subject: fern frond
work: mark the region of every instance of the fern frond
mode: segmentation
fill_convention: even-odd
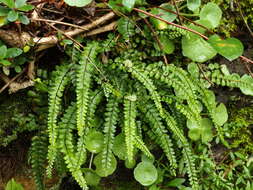
[[[154,133],[155,137],[154,139],[163,150],[166,156],[170,163],[170,165],[172,169],[176,169],[177,168],[177,164],[175,154],[171,140],[168,134],[167,135],[168,132],[165,127],[162,123],[161,118],[159,115],[159,114],[152,104],[148,102],[144,103],[140,103],[142,104],[137,106],[145,115],[146,120],[148,121],[153,133]]]
[[[174,90],[180,94],[179,98],[187,100],[188,105],[192,111],[193,113],[194,111],[197,115],[199,111],[198,107],[199,105],[197,99],[197,94],[196,96],[197,89],[196,84],[192,82],[190,77],[186,71],[173,65],[172,64],[158,67],[154,64],[151,64],[147,66],[146,72],[149,76],[161,81],[162,82],[166,84],[170,87],[173,87]]]
[[[234,74],[229,74],[225,75],[220,71],[219,70],[215,70],[210,73],[209,77],[213,83],[223,86],[234,87],[242,89],[251,89],[252,92],[253,90],[253,85],[251,81],[249,80],[243,80],[242,81],[243,77],[241,77],[237,74],[233,73]],[[249,95],[248,93],[247,95]]]
[[[135,103],[136,99],[136,95],[129,95],[131,96],[127,96],[124,101],[124,128],[125,140],[127,152],[127,158],[130,163],[134,162],[133,161],[134,151],[134,138],[136,135],[136,127],[135,123],[136,113],[136,107]]]
[[[199,186],[197,176],[197,172],[195,166],[195,160],[189,144],[182,131],[178,128],[176,123],[174,119],[168,114],[170,113],[165,112],[166,116],[165,119],[168,126],[174,133],[180,141],[183,147],[183,154],[186,162],[187,168],[188,173],[190,182],[194,190],[198,190],[199,188]]]
[[[197,190],[199,190],[199,186],[198,182],[197,173],[195,165],[195,160],[193,156],[193,154],[189,145],[190,144],[186,144],[184,145],[183,146],[183,153],[184,159],[186,163],[188,176],[189,176],[190,183],[192,187],[192,189]]]
[[[89,94],[90,92],[91,78],[94,68],[95,60],[98,50],[97,51],[98,45],[95,43],[91,43],[86,47],[81,56],[80,64],[79,67],[77,71],[77,85],[76,89],[77,99],[77,128],[79,136],[82,136],[85,124],[86,116],[88,108]]]
[[[139,136],[135,135],[134,140],[134,145],[146,155],[147,157],[152,158],[153,156],[151,152],[149,150],[145,144]]]
[[[69,73],[71,66],[72,65],[63,65],[58,67],[56,71],[54,73],[54,79],[53,84],[49,92],[49,103],[48,124],[49,142],[50,144],[48,150],[48,167],[47,172],[48,176],[51,176],[51,172],[57,151],[56,141],[57,141],[58,132],[57,119],[61,106],[61,97],[63,96],[63,92],[65,87],[68,83],[70,80]]]
[[[99,103],[101,102],[103,96],[103,92],[102,89],[98,89],[90,93],[90,99],[89,106],[87,114],[87,125],[89,128],[94,127],[95,117],[95,112]]]
[[[155,86],[150,78],[143,72],[133,65],[133,63],[129,60],[125,60],[124,62],[124,66],[128,69],[126,70],[131,73],[133,77],[134,78],[135,78],[141,82],[149,92],[151,95],[152,99],[154,102],[162,118],[164,115],[160,97]]]
[[[45,188],[44,183],[43,183],[45,167],[47,155],[48,139],[48,135],[44,132],[43,132],[32,138],[31,149],[31,164],[35,182],[36,184],[36,188],[39,190],[44,190]]]
[[[112,150],[114,142],[115,133],[116,129],[116,125],[118,120],[118,114],[119,112],[118,103],[117,99],[111,96],[108,101],[107,105],[106,106],[105,120],[104,129],[104,147],[102,152],[102,156],[103,162],[101,163],[104,163],[103,167],[105,171],[109,168],[111,167],[111,163],[113,155]]]
[[[59,132],[59,147],[64,155],[65,162],[69,170],[74,178],[83,189],[87,189],[87,185],[84,177],[79,164],[78,163],[78,159],[79,159],[75,153],[75,148],[73,142],[73,138],[72,131],[75,129],[76,125],[76,114],[77,108],[75,104],[69,106],[62,118],[60,123],[59,124],[60,129]]]

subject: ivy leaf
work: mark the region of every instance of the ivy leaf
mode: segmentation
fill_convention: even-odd
[[[7,16],[7,19],[11,22],[13,22],[17,20],[18,18],[18,12],[17,12],[13,10],[9,12]]]
[[[132,10],[135,4],[135,1],[137,0],[123,0],[122,3],[127,10],[130,11]]]
[[[187,0],[187,8],[192,11],[194,12],[195,11],[199,8],[201,4],[201,0]]]
[[[19,48],[8,48],[6,54],[6,56],[4,57],[9,58],[13,58],[18,56],[22,54],[22,50]]]
[[[138,182],[144,186],[148,186],[153,184],[157,179],[158,178],[158,174],[157,170],[153,164],[149,162],[140,162],[136,167],[134,170],[134,177]]]
[[[217,53],[215,49],[207,42],[201,38],[189,38],[183,37],[182,40],[182,45],[183,55],[191,59],[192,61],[201,62],[201,63],[213,58],[216,54]]]
[[[6,57],[7,51],[7,46],[3,45],[1,46],[0,47],[0,59],[4,59]]]
[[[151,13],[162,18],[163,19],[167,21],[172,22],[177,18],[177,15],[171,13],[167,11],[157,8],[153,8],[152,10],[151,8]],[[152,23],[153,23],[156,28],[160,30],[168,28],[168,24],[166,24],[166,23],[155,18],[150,18]],[[174,7],[173,5],[172,7],[172,5],[168,3],[165,3],[160,6],[161,7],[165,9],[171,10],[175,12],[176,11]]]
[[[210,3],[212,2],[208,3],[201,9],[200,14],[200,20],[208,20],[211,24],[212,28],[214,28],[218,26],[220,22],[222,16],[222,12],[218,5],[214,3]]]
[[[4,4],[10,8],[15,8],[15,4],[14,0],[0,0],[0,2]]]
[[[250,95],[253,96],[253,78],[250,76],[245,74],[245,75],[242,76],[241,80],[252,85],[250,85],[251,87],[252,88],[241,86],[240,89],[242,92],[243,93],[246,95]]]
[[[91,0],[64,0],[64,2],[70,6],[83,7],[87,5],[93,1]]]
[[[219,106],[217,106],[214,112],[213,117],[214,120],[217,125],[222,126],[228,119],[228,115],[226,107],[222,102]]]
[[[212,46],[219,54],[223,56],[230,61],[231,61],[237,58],[243,54],[244,49],[243,45],[240,40],[239,40],[235,38],[230,38],[223,40],[217,35],[214,35],[210,37],[208,41]]]

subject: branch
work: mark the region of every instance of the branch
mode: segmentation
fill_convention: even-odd
[[[38,37],[32,38],[30,34],[23,32],[20,35],[18,32],[14,31],[8,31],[1,29],[0,30],[0,37],[4,42],[13,47],[23,47],[27,44],[32,41],[36,46],[36,51],[40,51],[46,49],[55,45],[59,42],[58,38],[54,35],[46,37]],[[80,27],[73,30],[68,31],[64,31],[65,36],[68,36],[73,37],[84,32],[86,32],[102,24],[116,16],[114,12],[110,12],[96,20],[88,24],[81,26]]]
[[[210,39],[206,36],[194,30],[187,27],[186,27],[173,23],[161,18],[161,17],[155,15],[147,12],[143,10],[136,8],[134,8],[132,9],[138,12],[142,13],[146,15],[157,19],[162,21],[166,23],[174,26],[188,31],[196,34],[203,38],[203,39],[207,40]],[[249,63],[253,64],[253,61],[248,58],[244,56],[240,56],[241,59],[246,62]]]

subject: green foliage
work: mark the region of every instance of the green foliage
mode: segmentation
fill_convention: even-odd
[[[2,26],[7,23],[10,22],[20,21],[21,23],[26,25],[30,23],[29,19],[28,18],[23,12],[27,12],[32,10],[35,7],[26,3],[26,0],[1,0],[0,3],[3,3],[5,6],[0,6],[0,14],[4,19],[0,20],[2,21],[0,24]],[[6,5],[8,7],[5,7]]]
[[[13,179],[9,180],[5,188],[5,190],[24,190],[23,186],[15,181],[16,180]]]
[[[64,0],[65,3],[71,6],[82,7],[86,6],[87,5],[93,1],[91,0]]]
[[[220,65],[216,63],[214,64],[209,64],[208,67],[208,71],[205,73],[206,77],[210,78],[212,82],[218,85],[224,86],[235,87],[240,89],[242,93],[246,94],[244,95],[249,95],[253,96],[253,82],[252,84],[253,78],[246,74],[241,77],[237,74],[235,73],[230,74],[226,65]]]
[[[152,163],[148,162],[140,162],[136,167],[134,170],[134,175],[135,179],[139,182],[144,186],[149,186],[153,184],[157,179],[158,175],[158,173],[155,167]]]
[[[31,152],[30,154],[31,164],[34,177],[37,189],[39,190],[43,190],[45,189],[44,184],[44,174],[46,162],[47,149],[48,143],[48,136],[45,132],[41,132],[36,136],[33,137],[31,146],[30,151]]]
[[[175,187],[175,183],[182,189],[208,189],[214,183],[212,187],[216,188],[231,187],[217,172],[211,156],[205,152],[202,158],[199,153],[215,143],[213,139],[220,141],[227,146],[225,129],[228,119],[227,107],[223,104],[216,102],[215,94],[209,89],[205,77],[209,78],[214,83],[221,86],[238,87],[245,94],[252,95],[252,79],[247,76],[241,77],[235,74],[230,75],[225,68],[208,66],[201,74],[197,65],[190,61],[205,62],[211,59],[218,53],[230,60],[237,58],[242,54],[243,46],[239,40],[231,38],[223,40],[216,36],[211,37],[207,42],[199,36],[176,26],[171,26],[154,18],[150,18],[151,25],[142,27],[138,22],[145,17],[141,14],[134,14],[134,7],[143,6],[152,13],[170,22],[178,22],[177,15],[167,11],[165,9],[176,11],[172,4],[166,3],[154,8],[147,7],[145,1],[113,1],[109,0],[108,6],[123,16],[117,21],[117,29],[120,35],[109,35],[108,40],[101,37],[100,41],[83,40],[84,47],[80,54],[72,43],[66,42],[68,57],[63,60],[61,65],[57,66],[51,77],[49,92],[47,136],[49,140],[47,159],[47,172],[50,177],[57,158],[63,158],[68,171],[82,189],[88,189],[88,185],[95,186],[99,183],[101,177],[107,177],[115,173],[116,167],[124,161],[125,165],[128,169],[133,169],[135,178],[139,183],[152,189],[160,189],[159,184],[164,183],[163,177],[170,180],[166,187]],[[210,3],[200,6],[200,1],[188,1],[179,3],[193,12],[200,19],[195,21],[210,29],[216,28],[220,23],[222,12],[216,3]],[[206,29],[184,22],[187,27],[202,34],[209,34]],[[39,171],[43,163],[34,161],[34,168]],[[38,187],[41,185],[42,175],[36,175]],[[182,52],[189,59],[185,59],[175,53]],[[149,159],[144,159],[138,164],[142,153]],[[81,2],[85,4],[70,4],[76,6],[84,6],[89,2]],[[167,54],[172,54],[169,58],[171,64],[165,64],[168,60]],[[251,184],[243,182],[245,186],[250,188]],[[159,30],[153,32],[153,26]],[[34,147],[38,146],[35,138]],[[188,71],[184,68],[188,63]],[[196,167],[197,163],[204,167]],[[175,180],[179,177],[185,180]],[[202,182],[207,177],[207,183]],[[213,173],[209,178],[208,172]],[[226,51],[232,46],[231,51]],[[145,23],[150,22],[146,18]]]
[[[243,45],[238,39],[234,38],[228,38],[225,40],[220,39],[220,37],[216,35],[214,35],[210,37],[208,41],[214,48],[217,52],[226,58],[230,61],[231,61],[237,58],[243,54],[244,49]]]

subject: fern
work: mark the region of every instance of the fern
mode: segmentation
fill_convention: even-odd
[[[111,96],[108,101],[107,105],[106,106],[105,120],[104,129],[104,146],[102,154],[102,156],[103,162],[102,160],[104,170],[106,171],[107,169],[111,167],[111,163],[113,155],[112,150],[114,142],[114,138],[115,134],[116,126],[118,118],[119,109],[118,108],[118,103],[117,99],[116,99]]]
[[[103,94],[102,89],[98,89],[93,92],[91,92],[90,97],[89,108],[87,114],[87,126],[91,128],[92,127],[94,127],[95,117],[95,112],[99,103],[100,103],[103,97]]]
[[[82,136],[85,124],[86,114],[87,114],[89,97],[90,90],[90,86],[92,73],[94,69],[95,60],[97,53],[97,44],[93,43],[91,43],[86,47],[81,56],[80,65],[77,72],[77,85],[76,89],[77,99],[77,127],[79,136]]]
[[[198,190],[199,188],[199,186],[197,178],[197,172],[195,166],[195,160],[189,144],[187,140],[181,130],[178,128],[176,123],[174,119],[168,114],[170,113],[165,112],[166,116],[165,119],[168,126],[174,133],[180,141],[183,147],[183,152],[184,158],[186,162],[188,174],[189,176],[190,182],[193,188],[194,189]]]
[[[155,135],[153,138],[159,145],[163,150],[166,156],[170,163],[171,167],[174,171],[174,172],[171,173],[175,173],[175,170],[177,168],[177,164],[175,156],[175,151],[174,153],[173,145],[170,138],[168,134],[167,135],[168,132],[162,123],[161,118],[159,115],[159,114],[155,108],[154,109],[153,104],[146,102],[147,103],[143,103],[137,107],[139,107],[139,108],[145,115],[146,120],[149,121],[149,126],[151,127],[152,131]]]
[[[44,174],[45,166],[47,155],[48,137],[48,135],[44,132],[42,132],[32,138],[32,142],[30,150],[31,152],[31,164],[37,189],[39,190],[43,190],[45,189],[43,181],[44,181]]]
[[[131,163],[133,162],[134,150],[134,142],[136,134],[136,127],[135,123],[136,113],[136,107],[135,102],[137,98],[136,95],[129,95],[131,96],[127,96],[124,101],[124,130],[125,138],[127,153],[127,158],[130,164]]]
[[[59,124],[60,128],[59,141],[59,147],[64,155],[64,158],[68,168],[72,175],[78,183],[83,189],[87,189],[88,188],[82,172],[80,166],[77,161],[79,158],[75,152],[75,148],[73,142],[73,137],[72,132],[75,128],[76,120],[75,122],[76,111],[77,109],[75,104],[74,104],[70,106],[69,106],[62,118],[60,123]]]
[[[161,99],[157,91],[156,92],[156,88],[153,83],[151,79],[143,72],[142,72],[136,68],[130,60],[126,60],[125,59],[124,64],[127,69],[127,71],[131,73],[133,77],[140,81],[148,90],[151,95],[152,98],[155,103],[156,106],[160,114],[162,118],[163,116],[163,110],[161,102]]]
[[[144,153],[147,157],[152,158],[153,158],[153,156],[151,152],[150,152],[148,148],[139,136],[135,135],[134,139],[134,143],[135,147],[136,147]]]
[[[61,97],[63,96],[63,92],[65,87],[68,83],[70,80],[69,74],[71,66],[72,65],[63,65],[58,67],[54,74],[54,79],[53,84],[50,90],[49,97],[48,125],[49,141],[50,144],[48,150],[48,168],[47,170],[48,176],[51,176],[51,172],[56,154],[57,154],[57,148],[56,144],[58,133],[57,118],[61,108],[60,103],[61,105]]]

